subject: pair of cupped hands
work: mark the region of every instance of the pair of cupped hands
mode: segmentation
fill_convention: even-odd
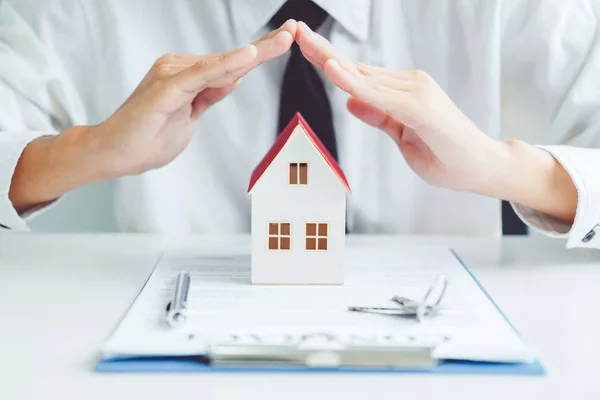
[[[356,62],[340,52],[325,38],[313,31],[304,23],[288,20],[283,25],[252,44],[227,53],[197,56],[177,54],[169,54],[159,58],[139,85],[122,106],[104,122],[93,127],[96,148],[108,155],[109,168],[113,176],[137,174],[166,165],[183,151],[191,139],[196,123],[207,109],[234,91],[244,75],[260,65],[286,53],[296,41],[304,56],[316,67],[324,71],[328,79],[349,95],[347,106],[350,113],[368,125],[375,126],[389,135],[397,145],[409,166],[424,180],[432,185],[477,192],[485,181],[485,171],[490,161],[490,155],[499,153],[502,143],[487,136],[470,121],[426,72],[411,70],[397,71]]]

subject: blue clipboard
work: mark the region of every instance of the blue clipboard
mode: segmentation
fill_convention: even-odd
[[[95,367],[95,371],[105,373],[137,373],[170,372],[227,373],[365,373],[393,373],[479,375],[517,375],[542,376],[546,374],[546,370],[538,360],[532,363],[511,363],[479,362],[456,360],[442,360],[434,369],[420,370],[413,370],[393,368],[330,368],[288,367],[237,367],[228,366],[224,367],[212,366],[207,358],[203,356],[187,356],[185,357],[146,357],[103,359],[98,361]],[[515,328],[471,271],[455,251],[451,250],[454,255],[470,276],[510,326],[518,333]]]

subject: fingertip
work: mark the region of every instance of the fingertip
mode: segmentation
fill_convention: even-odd
[[[347,108],[350,113],[356,117],[360,119],[362,119],[362,112],[364,109],[364,103],[355,97],[351,96],[347,99],[346,104]]]
[[[285,28],[290,26],[291,25],[296,25],[297,23],[298,22],[294,19],[288,19],[281,25],[279,29],[285,29]]]
[[[279,28],[290,33],[293,39],[294,38],[295,38],[297,31],[297,21],[293,19],[289,19]]]
[[[349,112],[354,116],[368,125],[372,126],[377,127],[385,120],[387,113],[381,110],[380,110],[373,106],[362,101],[355,97],[351,96],[347,101],[347,107]]]
[[[312,32],[306,23],[305,23],[301,21],[297,23],[297,28],[296,32],[295,39],[296,40],[300,42],[305,40],[306,38],[311,36]]]
[[[299,21],[301,22],[298,22],[298,26],[299,26],[301,31],[309,35],[312,35],[313,33],[312,29],[303,21]]]
[[[353,100],[351,99],[354,97],[349,97],[346,102],[346,107],[349,113],[353,115],[358,118],[356,106]]]
[[[346,104],[347,108],[350,112],[358,106],[361,102],[357,98],[353,96],[349,96],[347,100],[346,99]]]

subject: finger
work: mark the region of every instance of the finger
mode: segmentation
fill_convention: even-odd
[[[291,37],[292,41],[290,43],[290,47],[296,32],[296,28],[297,22],[291,19],[282,24],[279,28],[274,30],[252,43],[258,49],[270,50],[270,47],[265,45],[273,44],[272,43],[274,39],[279,39],[282,37]],[[212,54],[214,55],[202,56],[203,58],[208,60],[217,61],[221,58],[223,54]],[[279,34],[283,33],[283,35]]]
[[[296,22],[290,19],[278,29],[268,34],[253,44],[248,45],[241,49],[218,55],[200,57],[195,64],[176,73],[164,82],[157,82],[158,91],[157,100],[163,105],[158,107],[167,110],[175,108],[196,97],[198,93],[205,89],[226,87],[234,84],[242,77],[258,65],[285,53],[293,42],[293,34],[295,36]],[[172,55],[170,59],[180,62],[185,59],[190,60],[193,59]],[[170,68],[162,66],[163,70]],[[165,96],[164,91],[170,93]],[[169,61],[163,59],[163,63]]]
[[[298,25],[298,31],[296,36],[296,40],[299,45],[302,52],[305,57],[318,68],[323,69],[326,62],[330,59],[334,59],[345,69],[349,72],[354,74],[358,74],[357,66],[355,62],[335,48],[327,39],[313,31],[305,23],[301,22]]]
[[[256,47],[257,54],[252,62],[233,70],[222,70],[220,75],[214,78],[210,77],[209,83],[208,87],[220,87],[225,85],[229,85],[241,78],[260,65],[282,55],[289,50],[293,42],[293,38],[288,31],[280,31],[270,38],[257,41],[252,45]],[[214,63],[224,67],[220,59]]]
[[[271,32],[260,39],[253,43],[257,50],[257,56],[253,64],[234,72],[241,76],[235,82],[223,87],[215,87],[207,89],[196,97],[193,102],[192,113],[192,118],[198,118],[204,110],[229,95],[237,86],[241,77],[252,69],[261,64],[284,54],[291,46],[293,42],[293,38],[296,34],[296,21],[292,20],[288,20],[278,29]]]
[[[404,126],[396,120],[388,113],[358,99],[354,97],[350,97],[347,102],[347,107],[350,113],[368,125],[378,128],[385,132],[394,139],[398,139],[401,135]]]
[[[370,104],[375,107],[385,111],[391,113],[400,105],[405,102],[406,96],[404,93],[380,86],[375,86],[369,85],[367,80],[362,76],[354,76],[339,66],[337,62],[333,60],[329,60],[325,65],[324,69],[327,76],[332,82],[342,90],[366,103]]]
[[[197,121],[199,119],[206,109],[225,98],[236,89],[240,81],[239,79],[236,83],[224,87],[218,88],[210,88],[201,92],[196,96],[192,102],[192,108],[190,117],[193,121]]]
[[[374,75],[385,76],[402,80],[406,80],[413,81],[416,76],[418,76],[421,71],[403,70],[393,70],[386,68],[364,64],[362,63],[357,63],[357,68],[360,73],[366,76],[370,76]]]
[[[256,57],[256,47],[253,45],[249,45],[241,49],[226,54],[220,63],[213,63],[207,64],[204,60],[184,69],[167,79],[161,79],[153,81],[150,90],[151,94],[149,100],[153,103],[155,108],[165,114],[169,114],[180,108],[186,104],[190,104],[196,97],[199,92],[210,87],[224,87],[235,83],[239,78],[235,76],[235,72],[246,65],[251,64]],[[211,84],[214,80],[224,76],[229,77],[229,84],[225,83],[217,85]]]
[[[371,66],[353,61],[334,47],[327,39],[310,29],[304,22],[300,22],[297,29],[298,33],[296,39],[304,56],[313,64],[319,68],[323,69],[326,62],[330,59],[334,59],[345,69],[352,74],[359,73],[367,76],[372,75],[384,75],[404,80],[412,80],[420,75],[421,71],[397,71],[381,67]]]
[[[173,53],[167,53],[157,59],[153,65],[153,69],[161,65],[191,65],[196,63],[206,56],[198,55],[192,55]]]
[[[157,80],[169,77],[179,72],[193,64],[180,64],[176,65],[164,64],[155,64],[128,98],[125,103],[138,96],[146,90],[151,84]]]
[[[194,90],[199,91],[207,87],[221,87],[233,84],[237,80],[245,75],[257,66],[272,59],[282,55],[290,48],[293,41],[293,34],[295,34],[296,24],[292,19],[284,23],[280,28],[268,34],[254,43],[240,50],[206,58],[192,67],[189,75],[182,71],[185,76],[184,80],[190,78],[195,75],[199,75],[190,85],[186,90],[189,91]],[[246,48],[252,49],[255,53],[251,60],[246,60],[246,62],[236,62],[231,60]]]
[[[150,79],[152,81],[160,79],[166,79],[194,65],[196,63],[194,62],[190,63],[184,64],[162,64],[155,67],[148,76]]]
[[[254,43],[258,51],[258,55],[252,68],[278,57],[282,55],[288,51],[293,43],[296,30],[296,23],[292,20],[288,20],[282,27]]]
[[[294,19],[290,19],[284,23],[281,27],[271,32],[260,39],[253,43],[259,50],[259,58],[265,61],[267,60],[262,56],[268,56],[268,50],[273,50],[272,46],[267,46],[273,43],[273,39],[279,38],[279,40],[285,39],[283,42],[287,45],[280,49],[279,50],[284,52],[288,50],[293,42],[296,35],[297,29],[297,23]],[[262,54],[261,49],[264,49],[267,54]]]
[[[264,41],[272,38],[281,32],[288,32],[293,38],[296,36],[297,28],[297,22],[293,19],[289,19],[282,24],[278,29],[272,31],[261,38],[254,42],[255,45],[262,41]]]
[[[218,61],[204,59],[190,67],[183,70],[173,76],[168,80],[168,84],[173,88],[188,93],[195,94],[209,87],[222,87],[233,84],[242,76],[239,71],[248,67],[254,63],[257,56],[257,49],[252,43],[241,49],[231,52],[223,54]]]
[[[263,56],[261,50],[264,50],[265,56],[265,61],[269,60],[270,52],[274,47],[277,51],[277,46],[273,46],[273,39],[277,39],[275,41],[276,44],[283,37],[292,38],[288,41],[290,44],[284,52],[290,47],[296,34],[296,21],[290,19],[284,23],[281,27],[269,33],[253,43],[259,51],[259,57]],[[161,66],[167,67],[173,65],[185,65],[190,66],[202,61],[211,60],[218,61],[224,54],[204,55],[192,55],[173,53],[169,53],[162,56],[154,63],[153,68],[154,69]],[[281,35],[276,38],[277,35],[282,32],[287,32],[288,34]]]
[[[256,62],[253,67],[277,57],[285,53],[292,45],[294,36],[296,35],[296,28],[297,22],[291,19],[287,21],[279,28],[270,32],[256,41],[252,43],[257,49],[258,53]],[[209,61],[218,61],[222,58],[222,54],[217,54],[205,57]]]
[[[368,84],[374,87],[381,87],[398,91],[406,92],[410,92],[415,88],[416,84],[412,81],[408,80],[398,79],[395,77],[387,75],[375,75],[364,76],[364,79]]]

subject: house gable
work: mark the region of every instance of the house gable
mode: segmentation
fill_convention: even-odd
[[[296,113],[294,117],[286,127],[283,132],[279,135],[274,144],[258,165],[252,174],[248,188],[248,193],[251,193],[252,190],[267,170],[274,160],[294,135],[299,134],[305,135],[312,144],[314,148],[322,157],[325,162],[338,179],[347,192],[351,194],[351,190],[343,172],[336,161],[300,114]]]

